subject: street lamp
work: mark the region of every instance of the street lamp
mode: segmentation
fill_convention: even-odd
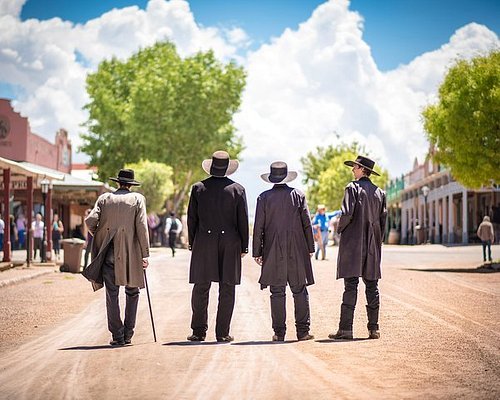
[[[43,204],[43,210],[42,221],[44,221],[43,237],[42,240],[41,259],[42,263],[43,263],[47,262],[46,253],[46,228],[45,224],[46,206],[45,208],[46,200],[46,196],[48,192],[50,183],[45,177],[40,183],[41,187],[42,196]]]
[[[424,243],[427,243],[428,239],[428,227],[427,208],[427,197],[430,191],[429,187],[425,185],[421,189],[422,193],[424,197]]]

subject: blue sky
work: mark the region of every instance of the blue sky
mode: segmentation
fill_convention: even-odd
[[[364,17],[364,39],[371,48],[373,56],[380,70],[385,71],[395,68],[400,64],[406,64],[422,53],[436,49],[446,42],[456,29],[471,22],[483,24],[498,34],[500,30],[500,1],[496,0],[352,0],[350,9],[357,11]],[[204,26],[237,27],[243,28],[253,41],[252,48],[256,50],[262,43],[269,42],[270,38],[280,36],[285,28],[297,29],[299,23],[307,20],[316,7],[324,2],[317,0],[241,0],[236,1],[214,0],[190,0],[190,7],[197,21]],[[97,17],[108,10],[134,5],[144,8],[148,1],[116,0],[94,0],[78,1],[56,0],[28,0],[22,10],[21,18],[48,19],[54,17],[81,23]]]

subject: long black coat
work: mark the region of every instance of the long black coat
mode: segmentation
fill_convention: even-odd
[[[304,284],[309,285],[314,283],[310,254],[314,252],[314,243],[310,217],[305,196],[300,190],[282,184],[275,186],[271,189],[260,194],[257,201],[253,238],[253,257],[263,257],[263,263],[261,275],[259,282],[262,287],[271,286],[286,286],[287,282],[291,285],[297,285]]]
[[[381,249],[387,214],[385,192],[372,183],[369,178],[365,177],[352,182],[346,187],[342,207],[342,213],[339,223],[340,240],[337,267],[337,278],[362,277],[368,280],[381,279]]]
[[[190,283],[222,282],[232,284],[239,284],[241,279],[241,254],[248,252],[249,233],[248,228],[248,211],[245,190],[241,185],[228,178],[210,177],[193,185],[188,208],[188,228],[189,244],[192,254],[190,268]]]

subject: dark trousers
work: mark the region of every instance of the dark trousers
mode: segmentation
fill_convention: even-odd
[[[341,307],[341,316],[340,318],[339,329],[343,330],[352,331],[355,306],[356,306],[359,279],[358,277],[344,278],[344,287],[343,301]],[[379,300],[378,280],[369,281],[371,280],[362,279],[366,286],[365,294],[366,292],[367,305],[366,307],[368,319],[368,330],[378,330],[379,328],[378,322],[380,301]]]
[[[37,254],[37,250],[39,250],[40,258],[42,258],[42,238],[39,238],[35,237],[34,240],[34,254],[33,258],[35,259]]]
[[[194,335],[201,336],[206,336],[206,332],[208,328],[208,311],[209,295],[211,284],[209,281],[208,283],[195,283],[193,289],[191,302],[193,315],[192,316],[191,326]],[[215,331],[217,337],[224,337],[230,334],[230,324],[234,307],[235,299],[235,284],[219,283],[219,288],[218,305]]]
[[[491,261],[492,261],[491,250],[491,241],[482,241],[483,255],[483,260],[485,261],[487,260],[486,255],[486,251],[488,251],[488,260]]]
[[[310,321],[310,313],[308,292],[305,285],[299,285],[295,286],[289,286],[293,294],[295,309],[295,322],[297,337],[300,338],[309,333]],[[271,296],[270,295],[271,305],[272,326],[276,336],[284,337],[286,332],[286,286],[270,286]]]
[[[136,321],[136,317],[140,290],[136,287],[125,287],[126,299],[125,318],[123,323],[120,316],[119,295],[119,290],[120,286],[115,285],[115,280],[114,263],[112,257],[106,257],[103,267],[103,277],[106,289],[106,301],[108,328],[111,333],[114,340],[120,340],[132,338]]]
[[[177,236],[178,235],[174,232],[170,233],[169,234],[169,238],[168,243],[169,241],[169,246],[171,249],[172,253],[172,257],[176,256],[175,255],[175,247]]]

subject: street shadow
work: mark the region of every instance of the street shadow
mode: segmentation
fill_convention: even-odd
[[[207,341],[179,341],[177,342],[170,342],[164,343],[161,345],[166,346],[204,346],[217,345],[221,345],[228,344],[228,342]]]
[[[76,346],[63,348],[57,349],[62,351],[73,350],[78,350],[76,351],[83,350],[99,350],[112,349],[116,349],[125,347],[129,347],[127,346],[121,346],[101,345],[92,345],[88,346]]]
[[[408,271],[431,272],[435,272],[456,273],[476,273],[483,274],[496,273],[500,272],[500,269],[496,269],[489,267],[482,266],[477,268],[427,268],[423,269],[413,268],[409,268],[403,269]]]
[[[231,343],[231,345],[244,346],[250,346],[269,345],[274,345],[285,344],[296,343],[297,341],[298,340],[294,340],[276,341],[269,340],[267,341],[253,341],[239,342],[235,342]]]
[[[336,343],[355,342],[371,340],[368,338],[354,338],[352,339],[321,339],[315,340],[315,342],[320,343]]]

